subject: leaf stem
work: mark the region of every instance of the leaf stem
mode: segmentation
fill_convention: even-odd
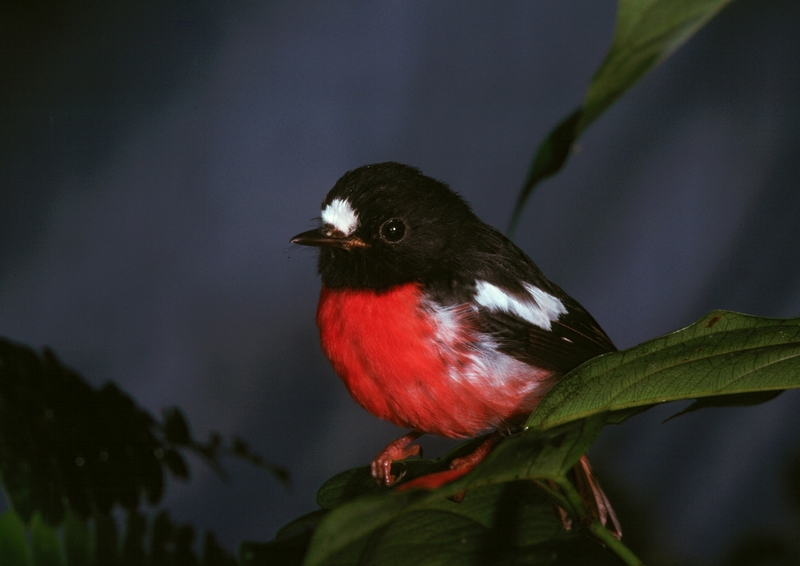
[[[626,546],[613,534],[596,519],[588,523],[588,529],[593,536],[602,543],[610,550],[616,554],[629,566],[643,566],[643,562]]]
[[[566,510],[571,510],[571,505],[567,498],[561,493],[546,483],[546,481],[534,480],[534,483],[537,487],[548,500],[555,505],[557,505]]]
[[[570,481],[566,477],[552,478],[564,493],[579,523],[583,525],[595,539],[617,555],[627,566],[643,566],[643,562],[597,519],[588,512],[578,492]]]

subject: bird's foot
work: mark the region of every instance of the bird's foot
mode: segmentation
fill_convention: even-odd
[[[420,437],[422,432],[412,431],[387,445],[373,460],[371,464],[371,474],[378,482],[387,486],[391,486],[398,482],[406,472],[401,473],[397,476],[392,475],[391,470],[393,462],[405,459],[411,456],[422,456],[422,447],[417,444],[413,444],[413,441]]]
[[[502,434],[497,431],[489,435],[486,439],[477,449],[465,456],[453,460],[450,464],[450,469],[425,475],[410,481],[399,487],[397,491],[403,491],[409,489],[423,489],[432,490],[443,486],[465,475],[477,466],[496,446],[502,438]],[[450,498],[459,503],[463,498],[465,493],[461,492]]]

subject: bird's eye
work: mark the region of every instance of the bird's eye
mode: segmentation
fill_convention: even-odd
[[[405,237],[406,231],[406,225],[403,220],[396,218],[388,220],[381,225],[379,232],[381,238],[388,243],[398,243]]]

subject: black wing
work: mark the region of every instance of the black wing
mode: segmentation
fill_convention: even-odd
[[[578,303],[566,295],[558,296],[568,311],[551,323],[551,329],[547,330],[509,313],[493,311],[481,308],[478,313],[478,323],[482,331],[492,335],[496,340],[501,351],[531,365],[559,372],[565,373],[589,359],[616,349],[612,342],[592,316]]]
[[[482,331],[491,334],[497,341],[501,351],[529,364],[539,367],[565,373],[589,359],[617,349],[590,313],[560,288],[545,278],[534,262],[512,242],[491,227],[484,225],[490,232],[479,241],[491,243],[487,249],[473,251],[472,273],[476,281],[482,280],[496,286],[514,296],[523,296],[529,301],[531,297],[524,284],[532,285],[560,300],[567,311],[552,322],[549,330],[535,325],[509,312],[480,308],[478,312],[478,323]]]

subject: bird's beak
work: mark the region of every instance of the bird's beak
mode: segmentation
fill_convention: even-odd
[[[358,237],[352,236],[346,236],[341,232],[324,227],[307,231],[294,236],[291,240],[291,243],[310,246],[321,247],[334,247],[348,250],[353,248],[362,247],[368,247],[368,244]]]

